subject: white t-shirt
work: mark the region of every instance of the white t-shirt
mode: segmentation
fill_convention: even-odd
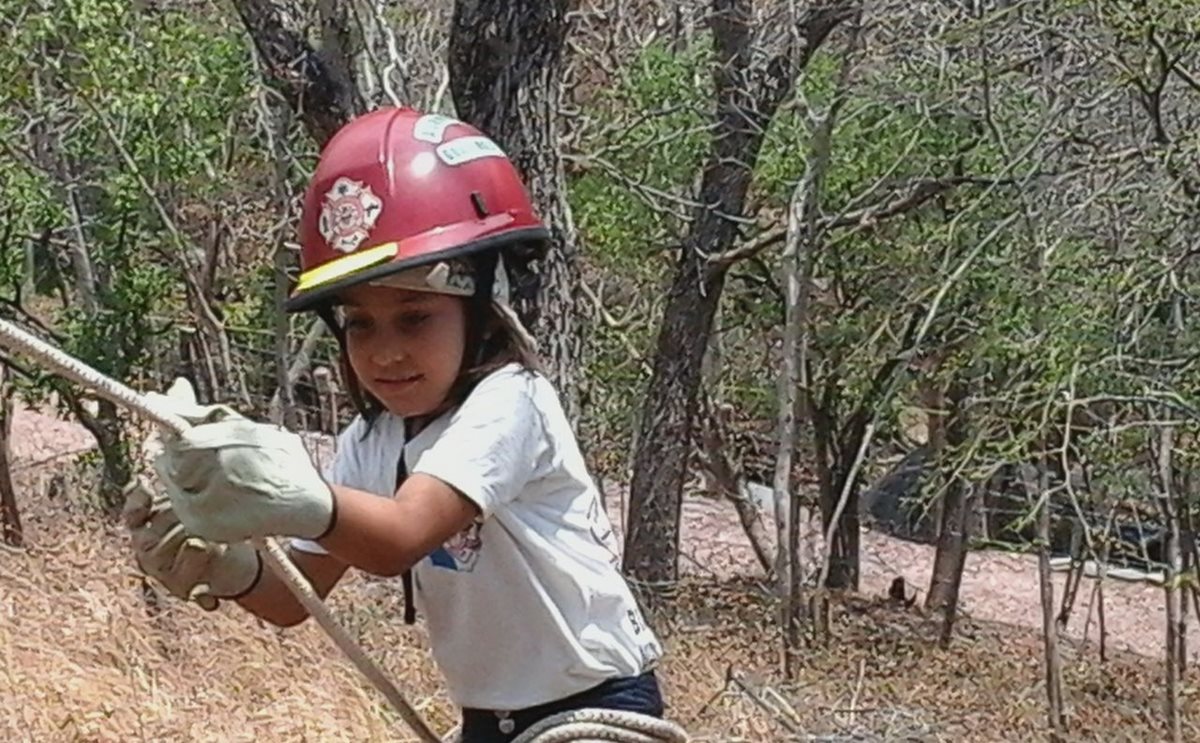
[[[614,677],[636,675],[654,666],[662,653],[661,645],[646,623],[619,570],[619,546],[553,386],[543,377],[510,364],[483,379],[464,403],[435,420],[406,443],[403,419],[384,413],[369,431],[358,417],[339,435],[336,456],[325,476],[330,482],[389,497],[393,495],[399,451],[403,448],[408,473],[425,473],[448,483],[481,507],[481,519],[414,566],[415,605],[426,619],[433,655],[445,678],[451,698],[458,706],[501,710],[526,708],[576,693]],[[319,544],[297,539],[291,544],[301,550],[324,553]]]

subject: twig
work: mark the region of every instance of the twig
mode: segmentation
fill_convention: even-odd
[[[849,708],[849,725],[855,725],[856,709],[858,699],[862,689],[865,671],[865,658],[860,659],[856,682],[850,701]]]
[[[758,693],[745,682],[739,678],[736,672],[731,669],[727,674],[727,681],[732,684],[758,707],[769,714],[773,720],[777,721],[791,733],[796,734],[800,733],[799,725],[781,715],[779,710],[774,709],[761,698]]]

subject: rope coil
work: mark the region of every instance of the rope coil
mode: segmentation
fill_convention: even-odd
[[[391,704],[423,743],[444,743],[409,703],[401,691],[337,621],[310,583],[273,538],[251,540],[268,567],[284,584],[353,664]],[[611,741],[617,743],[684,743],[688,738],[681,728],[665,720],[635,713],[598,709],[586,709],[556,715],[536,724],[515,739],[512,743],[568,743],[590,741]],[[186,431],[190,424],[131,388],[107,376],[78,359],[34,336],[7,320],[0,319],[0,345],[27,356],[41,365],[127,409],[178,433]],[[203,604],[205,596],[195,597]],[[458,741],[457,734],[448,740]]]

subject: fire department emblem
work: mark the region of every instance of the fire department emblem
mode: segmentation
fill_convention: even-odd
[[[367,237],[382,211],[382,201],[374,194],[369,186],[359,181],[343,177],[337,179],[326,194],[318,224],[319,230],[329,245],[340,251],[349,253],[357,248]]]

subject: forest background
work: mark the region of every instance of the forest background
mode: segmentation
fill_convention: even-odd
[[[322,325],[277,311],[296,274],[298,199],[322,143],[354,114],[393,103],[458,116],[488,132],[515,160],[555,238],[547,258],[513,270],[520,312],[536,335],[624,541],[623,566],[673,653],[664,672],[674,714],[701,740],[1050,739],[1183,739],[1196,732],[1193,678],[1198,552],[1196,257],[1200,199],[1200,8],[1190,0],[791,1],[713,0],[208,1],[0,0],[8,44],[0,56],[0,312],[139,390],[161,389],[182,374],[207,398],[309,433],[318,459],[352,413]],[[0,646],[8,682],[0,687],[0,731],[18,740],[243,739],[397,740],[401,726],[310,626],[279,632],[224,610],[213,616],[164,600],[132,571],[116,521],[122,485],[139,469],[144,422],[15,356],[3,356],[0,464]],[[417,629],[399,626],[391,583],[359,579],[332,599],[357,634],[447,727],[453,721]]]

